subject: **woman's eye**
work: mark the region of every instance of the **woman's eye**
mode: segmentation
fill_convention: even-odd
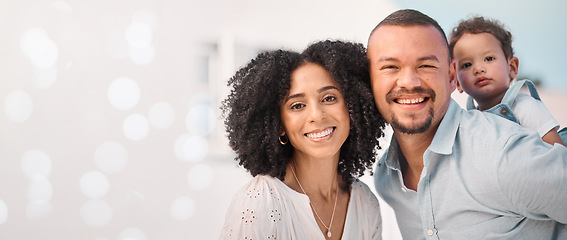
[[[466,69],[472,66],[472,64],[470,63],[466,63],[462,65],[461,68],[462,69]]]
[[[294,103],[296,104],[292,104],[290,108],[294,110],[298,110],[304,107],[304,104],[298,103]]]
[[[487,57],[486,56],[485,61],[488,62],[495,60],[495,58],[493,57]]]
[[[336,100],[337,98],[335,96],[329,95],[327,97],[326,95],[323,99],[323,102],[332,102]]]

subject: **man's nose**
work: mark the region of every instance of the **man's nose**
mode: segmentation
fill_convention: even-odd
[[[417,70],[411,69],[407,69],[402,71],[401,70],[397,83],[399,87],[403,87],[409,89],[413,89],[413,88],[421,86],[421,80],[416,71]]]

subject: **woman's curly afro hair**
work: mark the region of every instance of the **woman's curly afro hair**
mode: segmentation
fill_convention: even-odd
[[[228,85],[232,89],[229,95],[221,104],[230,146],[237,153],[236,160],[254,176],[261,174],[283,179],[286,174],[286,166],[292,156],[293,148],[292,144],[281,145],[279,139],[282,127],[280,112],[280,106],[290,87],[290,74],[302,64],[314,63],[324,67],[333,77],[338,84],[346,102],[350,117],[350,134],[341,148],[338,171],[344,181],[348,183],[363,175],[366,170],[371,168],[376,158],[376,152],[379,148],[378,139],[383,136],[385,121],[379,113],[372,96],[366,51],[362,44],[327,40],[312,44],[301,54],[295,52],[282,50],[263,52],[242,68],[229,80]]]

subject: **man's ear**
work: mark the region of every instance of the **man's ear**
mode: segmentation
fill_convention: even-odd
[[[519,60],[517,57],[513,57],[508,60],[509,68],[509,76],[511,80],[516,78],[518,74],[519,66]]]
[[[461,94],[463,91],[460,85],[457,77],[456,62],[455,60],[452,60],[450,65],[449,72],[450,82],[452,90],[451,92],[455,90],[456,87]]]

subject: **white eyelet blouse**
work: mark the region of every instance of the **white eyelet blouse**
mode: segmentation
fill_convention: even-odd
[[[268,176],[258,175],[236,193],[228,210],[220,239],[238,239],[251,240],[262,239],[266,240],[279,239],[285,240],[302,239],[325,240],[325,236],[320,230],[311,209],[307,195],[301,194],[290,188],[279,179]],[[351,192],[342,239],[353,239],[360,240],[373,239],[381,239],[381,218],[378,200],[370,190],[367,185],[356,179],[351,186]]]

